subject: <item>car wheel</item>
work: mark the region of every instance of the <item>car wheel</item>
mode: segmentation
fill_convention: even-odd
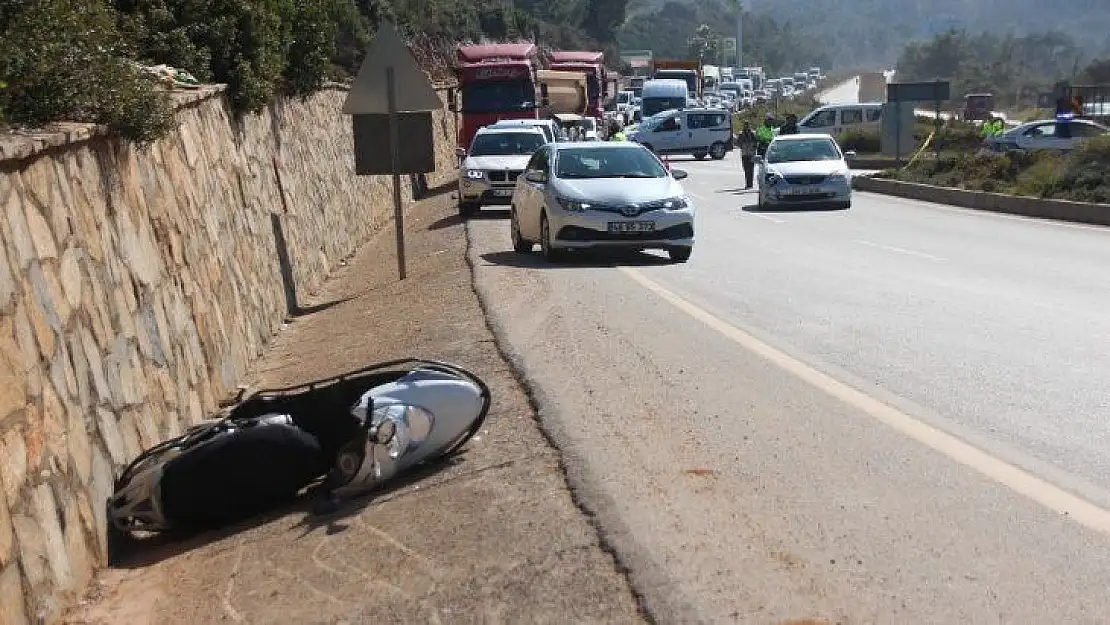
[[[480,210],[480,205],[476,203],[459,201],[458,210],[460,216],[467,218],[474,216]]]
[[[541,214],[540,233],[541,242],[540,240],[541,251],[544,259],[549,262],[555,262],[561,259],[560,250],[553,247],[551,237],[550,227],[546,213]]]
[[[533,243],[523,238],[521,234],[519,226],[518,214],[515,208],[511,210],[510,221],[510,231],[513,248],[516,253],[531,253],[533,247]]]
[[[677,248],[672,248],[668,249],[669,258],[674,262],[683,263],[689,260],[692,253],[692,247],[679,247]]]
[[[715,160],[721,160],[725,158],[727,151],[725,144],[720,142],[716,142],[710,146],[709,155]]]

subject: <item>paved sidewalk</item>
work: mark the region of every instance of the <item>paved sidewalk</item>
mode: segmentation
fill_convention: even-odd
[[[68,618],[72,624],[192,624],[223,622],[282,624],[337,623],[435,623],[580,622],[629,623],[643,620],[627,583],[570,496],[555,452],[540,434],[525,395],[497,351],[473,290],[465,255],[466,237],[448,194],[416,204],[408,220],[409,279],[397,282],[391,228],[378,235],[329,281],[315,303],[335,304],[298,319],[282,331],[256,369],[260,386],[286,385],[323,377],[387,359],[416,356],[457,362],[483,376],[493,390],[494,402],[486,427],[458,463],[383,496],[351,503],[323,523],[296,510],[183,545],[145,547],[119,567],[103,572],[90,590],[88,600]]]

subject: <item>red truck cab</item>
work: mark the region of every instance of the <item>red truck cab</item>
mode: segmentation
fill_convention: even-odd
[[[467,149],[479,128],[504,119],[519,119],[536,118],[539,108],[536,78],[538,49],[531,43],[500,43],[458,46],[456,71],[461,95],[461,122],[459,128],[458,147]]]
[[[551,53],[550,69],[554,70],[580,72],[585,73],[587,78],[588,115],[599,119],[604,119],[604,100],[607,96],[606,90],[608,81],[604,61],[604,53],[596,51],[556,51]]]

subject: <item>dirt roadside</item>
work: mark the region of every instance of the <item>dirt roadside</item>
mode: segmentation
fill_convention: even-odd
[[[495,400],[486,427],[459,462],[389,493],[345,505],[338,514],[320,519],[298,509],[184,544],[144,548],[96,578],[85,601],[65,621],[74,625],[240,623],[577,622],[631,623],[643,620],[629,586],[599,542],[598,535],[571,499],[556,452],[541,435],[525,392],[498,351],[476,298],[466,257],[466,237],[448,193],[414,205],[406,223],[410,275],[404,283],[397,282],[391,229],[365,246],[325,286],[315,303],[323,309],[293,321],[274,341],[251,382],[263,386],[295,384],[393,358],[417,356],[456,362],[480,374],[490,386]]]

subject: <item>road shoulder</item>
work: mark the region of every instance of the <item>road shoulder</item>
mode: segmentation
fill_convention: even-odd
[[[296,319],[277,337],[255,369],[254,384],[270,386],[303,382],[393,358],[416,356],[459,363],[485,378],[495,399],[487,424],[460,461],[380,496],[347,504],[339,513],[322,519],[308,516],[303,509],[286,510],[269,519],[189,542],[137,549],[122,564],[99,575],[87,598],[67,622],[86,624],[128,623],[271,622],[322,623],[349,622],[639,622],[643,619],[627,582],[568,492],[558,454],[541,434],[525,391],[498,350],[473,288],[464,225],[457,221],[449,194],[412,206],[406,226],[410,277],[397,282],[390,228],[368,244],[325,285],[314,313]]]

